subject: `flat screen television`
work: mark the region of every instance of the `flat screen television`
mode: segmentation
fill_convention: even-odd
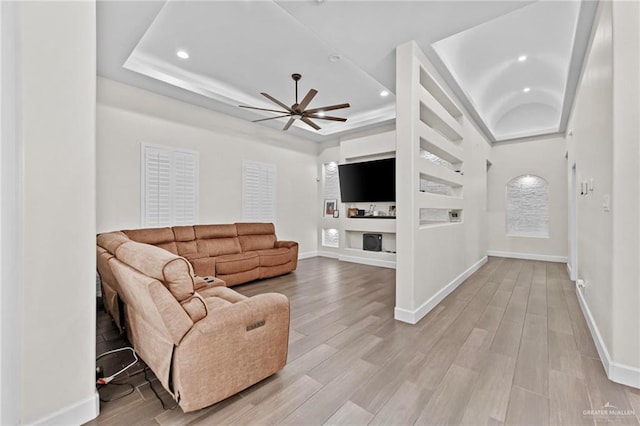
[[[395,158],[381,160],[343,164],[338,165],[339,178],[341,197],[341,202],[395,202]]]

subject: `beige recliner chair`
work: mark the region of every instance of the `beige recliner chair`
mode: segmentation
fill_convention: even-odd
[[[289,328],[289,301],[284,295],[273,293],[259,295],[249,298],[223,286],[211,285],[201,278],[194,276],[191,264],[184,258],[157,247],[129,240],[126,236],[114,233],[102,235],[101,245],[112,255],[107,261],[117,283],[118,292],[124,303],[127,334],[135,350],[154,372],[164,387],[173,395],[185,412],[196,410],[220,401],[250,386],[282,369],[286,364]]]

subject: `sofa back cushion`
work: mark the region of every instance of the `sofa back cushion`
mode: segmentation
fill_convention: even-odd
[[[238,236],[237,230],[235,225],[231,224],[223,224],[221,225],[196,225],[193,227],[194,229],[196,239],[228,238],[234,238]]]
[[[271,234],[275,235],[275,227],[273,223],[255,222],[247,222],[243,223],[236,223],[235,225],[237,232],[239,236],[248,235],[260,235]]]
[[[235,225],[231,224],[227,225],[197,225],[193,226],[195,234],[198,254],[213,257],[229,254],[241,253],[241,247],[237,237],[237,233]]]
[[[159,247],[172,253],[177,254],[178,252],[175,240],[174,234],[171,228],[144,228],[146,229],[127,230],[123,231],[131,240],[146,244],[150,244]]]
[[[241,247],[243,252],[261,250],[274,248],[276,240],[275,229],[274,225],[271,223],[236,223],[236,228],[238,232]]]
[[[97,245],[103,248],[110,253],[114,254],[118,247],[123,244],[131,240],[122,232],[118,231],[116,232],[111,232],[97,235]]]
[[[185,259],[160,248],[151,245],[130,241],[119,246],[115,254],[117,259],[143,273],[163,283],[164,285],[178,301],[182,301],[190,297],[194,294],[194,286],[193,271],[190,263]]]

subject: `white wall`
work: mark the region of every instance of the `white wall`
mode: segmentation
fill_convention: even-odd
[[[276,209],[276,231],[279,238],[299,241],[301,254],[317,252],[317,196],[318,192],[317,171],[317,144],[279,131],[231,117],[103,78],[98,78],[97,134],[97,232],[141,227],[140,195],[140,144],[144,142],[199,151],[199,223],[230,223],[242,221],[242,160],[251,160],[275,164],[277,168]]]
[[[21,305],[22,338],[21,395],[21,423],[72,424],[84,423],[97,415],[98,401],[95,386],[95,182],[95,115],[96,29],[95,2],[24,2],[20,4],[21,18],[19,23],[21,83],[19,91],[20,101],[20,129],[23,152],[23,201],[22,282],[9,284],[22,288],[22,300],[14,300]]]
[[[18,126],[17,111],[18,107],[17,90],[19,75],[17,50],[18,46],[18,4],[11,2],[0,2],[0,133],[0,266],[0,424],[17,424],[20,416],[20,359],[21,337],[20,304],[15,302],[20,300],[21,288],[15,284],[20,282],[21,200],[21,151],[18,136]]]
[[[417,322],[486,260],[487,247],[486,226],[486,163],[490,156],[490,144],[462,109],[455,97],[415,43],[409,42],[396,48],[396,80],[397,117],[396,121],[397,211],[396,301],[395,318],[410,323]],[[446,152],[463,161],[462,169],[465,175],[460,176],[451,171],[444,174],[453,182],[459,181],[463,187],[463,200],[452,197],[435,196],[419,192],[419,173],[445,173],[445,171],[434,172],[427,162],[419,157],[419,142],[423,138],[437,144]],[[461,141],[449,141],[420,123],[420,102],[426,102],[434,113],[460,130]],[[420,223],[419,208],[463,209],[462,222],[425,225]],[[455,119],[448,111],[454,111]]]
[[[494,144],[491,150],[492,163],[488,175],[488,218],[489,236],[488,249],[490,254],[500,254],[505,256],[524,257],[566,262],[567,252],[567,199],[567,176],[566,143],[563,136],[535,138]],[[512,178],[527,174],[535,175],[545,179],[549,185],[549,238],[507,236],[506,231],[506,185]]]
[[[640,11],[637,2],[601,2],[597,19],[597,26],[580,84],[568,128],[574,134],[568,138],[569,159],[568,168],[576,164],[578,182],[593,179],[593,191],[587,196],[578,196],[577,212],[578,254],[578,278],[585,281],[587,287],[577,292],[607,373],[612,380],[640,388],[640,277],[638,269],[640,251],[638,247],[640,218],[639,154],[638,150],[640,109],[638,104],[640,71],[638,62],[640,57]],[[602,206],[606,196],[611,198],[611,211]]]

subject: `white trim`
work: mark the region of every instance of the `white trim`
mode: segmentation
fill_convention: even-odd
[[[433,296],[423,303],[420,307],[413,311],[397,307],[394,310],[394,318],[397,320],[412,324],[416,324],[435,307],[448,295],[469,277],[488,261],[488,257],[486,255],[445,286]]]
[[[319,251],[311,251],[313,252],[299,253],[298,256],[298,260],[302,260],[304,259],[316,257],[319,255],[318,252]]]
[[[318,251],[318,256],[323,257],[335,259],[339,259],[339,255],[337,252],[323,251]]]
[[[560,256],[540,254],[530,253],[508,252],[489,250],[487,252],[487,256],[510,258],[530,260],[546,261],[551,262],[563,263],[567,263],[567,256]]]
[[[51,414],[32,423],[33,425],[70,424],[83,424],[94,419],[99,415],[100,407],[99,395],[96,390],[91,397],[84,399],[59,410]]]
[[[341,261],[356,263],[382,267],[396,269],[396,261],[390,261],[374,259],[366,258],[362,257],[350,256],[339,255],[338,258]]]
[[[568,275],[570,278],[571,280],[572,274],[572,270],[571,266],[569,262],[567,262],[566,265],[566,267]]]
[[[593,316],[584,297],[581,289],[576,284],[576,294],[581,308],[599,355],[607,376],[611,380],[618,383],[640,389],[640,368],[619,363],[612,361],[611,357]]]

